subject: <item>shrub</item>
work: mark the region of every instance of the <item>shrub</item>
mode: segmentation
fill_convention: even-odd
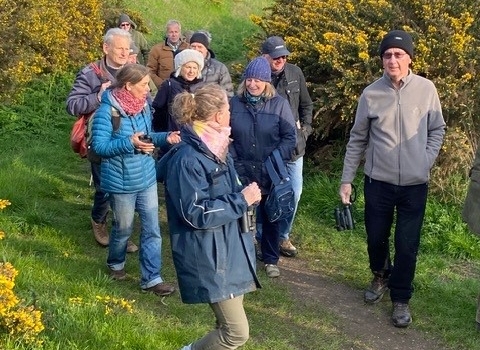
[[[310,0],[297,1],[277,0],[262,17],[253,16],[252,20],[262,28],[267,35],[279,35],[284,37],[292,55],[288,58],[302,68],[310,85],[311,94],[315,102],[315,138],[327,138],[337,131],[347,132],[353,121],[358,98],[364,87],[381,76],[382,72],[378,49],[382,36],[392,29],[402,29],[411,33],[415,43],[415,56],[413,60],[413,71],[424,74],[436,84],[442,102],[445,118],[450,126],[460,126],[470,132],[478,129],[480,107],[479,103],[480,83],[475,69],[480,52],[479,41],[480,28],[478,22],[473,20],[479,16],[478,1],[468,0],[460,2],[456,0],[374,1],[351,0],[343,2],[331,0],[316,1]],[[252,50],[258,52],[259,41],[249,44]]]
[[[43,74],[52,73],[62,73],[77,68],[97,59],[102,55],[101,47],[102,39],[106,28],[116,21],[120,13],[125,12],[122,0],[111,1],[101,0],[21,0],[12,2],[4,0],[0,0],[0,22],[4,26],[0,34],[0,54],[2,58],[0,65],[0,100],[4,102],[15,100],[25,87],[35,78]],[[143,22],[136,11],[130,14],[138,25],[142,27]],[[149,30],[143,25],[145,31]]]

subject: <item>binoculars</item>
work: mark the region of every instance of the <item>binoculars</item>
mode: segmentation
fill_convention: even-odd
[[[352,230],[356,227],[355,226],[352,214],[351,205],[345,205],[337,207],[336,207],[334,211],[334,215],[336,224],[336,227],[338,231],[348,230]]]
[[[245,233],[254,232],[256,231],[255,210],[255,206],[248,206],[247,210],[239,220],[240,224],[241,233]]]

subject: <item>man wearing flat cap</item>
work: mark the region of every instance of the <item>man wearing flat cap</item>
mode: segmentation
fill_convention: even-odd
[[[280,95],[288,100],[290,106],[296,123],[297,131],[297,139],[295,149],[289,162],[287,162],[287,169],[292,182],[295,198],[295,207],[294,211],[290,217],[280,223],[280,253],[287,257],[293,257],[297,255],[297,248],[290,242],[290,233],[292,229],[294,219],[302,191],[303,183],[303,157],[305,153],[306,143],[307,139],[312,132],[312,122],[313,104],[308,91],[305,78],[301,69],[297,66],[287,62],[288,57],[290,53],[286,46],[285,40],[278,36],[270,36],[263,43],[261,48],[263,56],[268,60],[272,72],[271,76],[272,84]],[[257,242],[261,241],[262,226],[258,223],[257,228]]]
[[[370,268],[373,275],[373,280],[364,295],[364,301],[368,304],[377,303],[389,288],[393,308],[392,319],[393,325],[397,327],[407,327],[412,321],[409,305],[413,292],[413,282],[419,245],[427,198],[429,173],[440,150],[445,132],[445,124],[437,91],[434,85],[431,81],[413,73],[410,68],[414,52],[412,37],[404,30],[393,30],[385,35],[380,44],[379,52],[384,71],[383,76],[365,88],[359,99],[355,120],[347,146],[339,194],[344,204],[349,204],[352,190],[351,184],[361,160],[365,157],[364,172],[365,223]],[[389,249],[389,236],[394,226],[394,248],[395,254],[392,260]]]

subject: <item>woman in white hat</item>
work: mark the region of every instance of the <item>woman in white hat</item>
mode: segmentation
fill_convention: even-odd
[[[171,75],[169,79],[167,79],[161,84],[153,102],[152,106],[155,110],[153,117],[153,130],[158,132],[161,131],[175,131],[179,130],[179,126],[174,117],[171,110],[171,105],[175,96],[180,93],[186,91],[192,93],[200,86],[203,85],[201,72],[204,66],[204,60],[202,55],[198,51],[190,49],[185,49],[178,53],[174,58],[175,70]]]

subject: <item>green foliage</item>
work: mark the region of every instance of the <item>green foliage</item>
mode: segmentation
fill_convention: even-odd
[[[480,28],[477,20],[480,9],[476,0],[459,1],[455,0],[417,0],[373,1],[351,0],[339,3],[333,0],[299,0],[293,1],[277,0],[264,16],[251,18],[269,35],[280,35],[284,37],[291,52],[290,60],[300,66],[305,72],[315,104],[315,131],[317,138],[326,138],[337,129],[347,132],[353,120],[358,97],[365,86],[372,82],[382,74],[378,50],[379,44],[384,34],[393,29],[404,29],[412,34],[415,44],[414,71],[424,74],[436,83],[448,125],[460,125],[472,134],[478,129],[480,110],[480,83],[475,69],[480,52],[479,38]],[[258,41],[250,50],[258,50]]]
[[[68,72],[96,59],[102,55],[101,44],[104,33],[111,23],[115,23],[120,13],[126,12],[123,0],[110,1],[102,0],[30,0],[12,1],[0,0],[0,21],[5,29],[0,32],[0,54],[2,58],[0,65],[0,101],[17,101],[18,98],[31,83],[35,79],[45,74],[55,74]],[[130,11],[131,16],[144,31],[149,32],[138,12]]]

